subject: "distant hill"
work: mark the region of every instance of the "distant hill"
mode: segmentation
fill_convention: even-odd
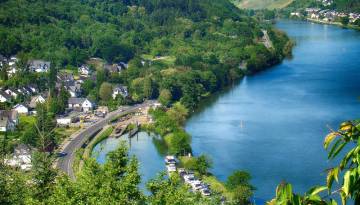
[[[287,7],[293,0],[232,0],[235,5],[240,8],[249,9],[275,9]]]

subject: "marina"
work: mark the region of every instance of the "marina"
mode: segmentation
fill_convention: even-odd
[[[203,182],[196,177],[192,171],[187,171],[186,169],[182,168],[177,168],[176,165],[178,164],[178,160],[176,160],[175,156],[165,156],[165,162],[167,170],[169,176],[172,174],[177,173],[181,177],[185,184],[189,186],[190,187],[192,192],[199,192],[204,196],[210,196],[211,194],[210,188],[209,185]]]

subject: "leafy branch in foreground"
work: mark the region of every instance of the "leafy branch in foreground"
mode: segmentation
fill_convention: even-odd
[[[277,187],[275,200],[274,199],[267,203],[268,205],[283,204],[316,204],[334,205],[338,203],[333,199],[340,196],[343,205],[345,205],[348,200],[353,200],[355,204],[360,204],[360,166],[359,168],[360,160],[360,121],[349,121],[341,124],[337,131],[332,130],[326,137],[324,141],[324,147],[328,152],[328,159],[333,161],[336,157],[340,156],[345,147],[349,147],[350,151],[345,154],[338,165],[327,170],[326,186],[321,186],[313,188],[303,195],[294,194],[291,185],[284,182]],[[334,180],[339,184],[335,190],[333,190]],[[328,193],[323,193],[326,189]]]

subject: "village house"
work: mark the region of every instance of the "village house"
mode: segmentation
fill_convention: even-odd
[[[68,107],[71,109],[78,111],[82,111],[87,112],[92,110],[94,105],[93,104],[91,101],[86,98],[77,98],[71,97],[73,98],[69,98],[68,103]]]
[[[30,103],[29,102],[29,107],[33,109],[36,108],[37,104],[45,103],[45,101],[46,101],[44,97],[40,95],[38,95],[33,97],[32,96]]]
[[[126,86],[121,85],[117,85],[113,87],[113,89],[112,96],[114,100],[119,94],[123,97],[125,98],[128,97],[128,90]]]
[[[0,110],[0,132],[12,131],[15,130],[16,126],[17,126],[19,121],[18,116],[18,115],[17,111],[13,110],[9,111],[5,110]]]
[[[16,62],[19,60],[14,56],[10,57],[10,58],[8,62],[8,65],[11,67],[16,65]]]
[[[28,85],[24,87],[24,88],[28,90],[33,94],[39,93],[37,92],[39,91],[36,85]]]
[[[104,65],[104,69],[109,71],[111,73],[118,73],[127,68],[128,66],[129,65],[123,62],[118,63],[120,64],[111,64],[113,65],[108,64]]]
[[[291,11],[290,16],[297,17],[301,17],[302,16],[300,12],[292,12]]]
[[[29,108],[22,104],[18,104],[14,106],[13,109],[14,110],[18,112],[20,114],[28,114],[29,112]]]
[[[12,158],[8,159],[5,160],[5,163],[10,166],[14,167],[18,167],[23,170],[26,171],[30,170],[32,166],[31,159],[31,151],[30,147],[24,144],[19,144],[15,149]]]
[[[17,71],[17,70],[16,66],[10,66],[7,71],[8,76],[11,77],[15,75]]]
[[[15,90],[9,88],[4,91],[6,93],[15,99],[19,96],[19,93]]]
[[[69,93],[71,97],[79,97],[81,94],[81,84],[75,83],[73,84],[75,85],[67,86],[65,87],[68,92]]]
[[[47,72],[50,68],[50,64],[51,66],[50,62],[42,60],[33,60],[29,61],[29,67],[32,72],[36,72],[40,73]]]
[[[0,102],[2,103],[11,101],[11,96],[5,92],[1,90],[0,91]]]
[[[61,87],[62,86],[67,90],[71,97],[76,97],[80,96],[82,90],[81,89],[81,84],[74,80],[74,78],[72,74],[66,73],[61,73],[57,75],[57,81],[56,86],[59,90]]]
[[[56,118],[57,125],[62,126],[69,126],[71,123],[71,118],[69,117],[60,117]]]
[[[89,67],[85,65],[82,65],[82,66],[78,68],[78,73],[82,76],[88,77],[91,73],[91,71]]]

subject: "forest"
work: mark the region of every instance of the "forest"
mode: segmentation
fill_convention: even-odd
[[[132,101],[137,102],[147,99],[155,99],[162,93],[170,93],[170,102],[180,101],[189,108],[194,108],[198,101],[202,98],[239,78],[245,74],[256,72],[279,62],[292,50],[283,48],[291,47],[285,34],[275,30],[268,25],[261,24],[255,19],[248,16],[229,2],[224,0],[202,0],[174,1],[160,0],[144,1],[140,0],[106,1],[85,0],[79,1],[72,0],[50,1],[7,0],[1,2],[0,15],[0,54],[7,57],[14,55],[21,56],[22,59],[44,59],[52,62],[54,70],[75,70],[90,58],[95,57],[103,59],[109,63],[127,62],[130,68],[119,74],[113,75],[105,72],[99,73],[97,84],[87,84],[87,92],[94,101],[101,100],[99,90],[104,78],[111,83],[121,83],[129,86],[132,94]],[[261,42],[262,35],[261,29],[268,29],[275,48],[267,49]],[[22,75],[14,78],[3,85],[8,86],[18,86],[20,82],[28,83],[30,75]],[[245,62],[248,69],[239,69],[240,65]]]

